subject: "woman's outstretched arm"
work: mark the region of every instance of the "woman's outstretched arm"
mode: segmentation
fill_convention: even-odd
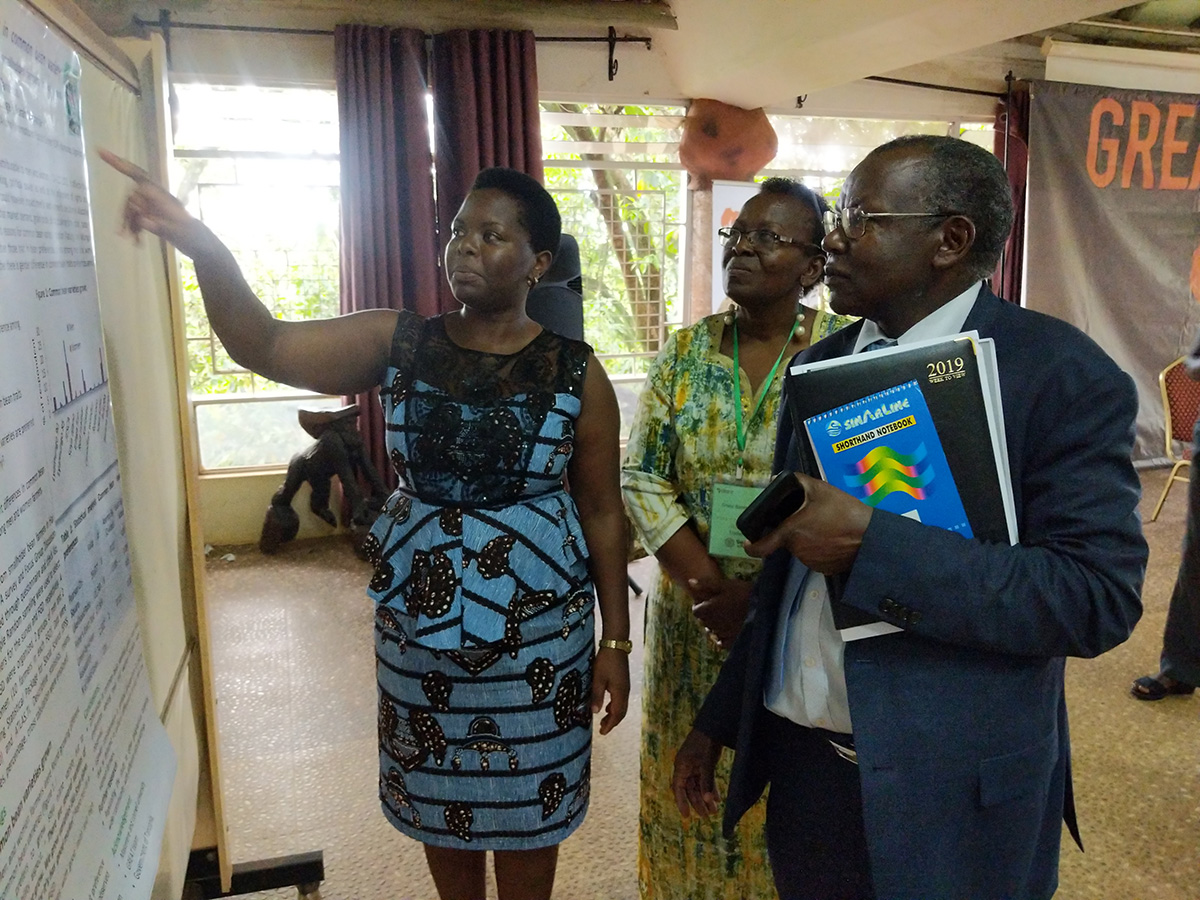
[[[329,319],[291,322],[276,319],[249,287],[230,251],[207,226],[188,213],[181,203],[141,168],[102,149],[99,153],[105,162],[134,182],[123,212],[124,228],[137,240],[145,230],[173,244],[178,250],[193,259],[209,322],[234,362],[274,381],[329,394],[350,394],[367,390],[380,383],[387,364],[397,313],[391,310],[372,310]]]

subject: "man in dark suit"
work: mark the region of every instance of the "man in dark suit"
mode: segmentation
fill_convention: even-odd
[[[995,339],[1019,544],[989,544],[875,509],[816,479],[800,474],[808,504],[748,550],[766,558],[749,617],[676,760],[675,785],[680,811],[712,815],[718,808],[712,768],[724,745],[736,749],[724,815],[727,832],[770,782],[766,835],[777,887],[783,900],[1033,900],[1054,894],[1063,819],[1076,837],[1064,688],[1065,656],[1092,657],[1126,640],[1141,613],[1139,594],[1147,553],[1137,513],[1140,485],[1130,461],[1137,401],[1133,382],[1087,336],[1061,321],[1002,302],[982,282],[999,258],[1014,215],[1007,178],[995,157],[966,141],[915,135],[876,148],[849,176],[825,237],[826,279],[835,311],[864,318],[799,355],[812,361],[971,330]],[[840,602],[901,629],[844,643],[831,616]],[[791,418],[782,413],[775,469],[799,469]]]
[[[1189,481],[1187,510],[1181,558],[1176,581],[1168,607],[1158,674],[1138,677],[1130,687],[1131,694],[1138,700],[1157,701],[1169,695],[1192,695],[1200,684],[1200,477],[1192,476]],[[1184,359],[1185,371],[1192,380],[1200,381],[1200,331],[1198,331],[1189,354]],[[1193,460],[1200,460],[1200,417],[1193,427]]]

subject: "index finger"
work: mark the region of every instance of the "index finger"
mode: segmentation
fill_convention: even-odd
[[[122,174],[138,182],[148,182],[152,180],[147,172],[135,164],[107,150],[100,148],[98,154],[102,160]]]

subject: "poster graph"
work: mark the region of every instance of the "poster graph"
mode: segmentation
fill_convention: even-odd
[[[90,392],[107,384],[105,375],[103,354],[101,348],[95,348],[93,364],[95,373],[89,384],[89,369],[80,350],[82,343],[73,341],[70,345],[65,340],[60,343],[62,347],[63,373],[60,382],[60,393],[52,399],[53,407],[56,412],[64,408],[75,400]],[[72,371],[72,357],[75,361],[75,371]]]

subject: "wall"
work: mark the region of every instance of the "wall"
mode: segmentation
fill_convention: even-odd
[[[643,44],[617,44],[616,55],[619,66],[615,80],[607,80],[608,49],[606,43],[538,43],[539,92],[545,97],[565,102],[680,103],[681,97],[666,69],[662,55],[655,47],[647,51]],[[991,120],[995,112],[996,98],[860,80],[833,88],[804,94],[803,114],[819,116],[933,120]],[[1018,77],[1040,77],[1042,63],[1035,50],[1016,43],[1007,43],[894,73],[898,77],[941,84],[974,86],[981,68],[993,74],[987,84],[994,85],[1010,68],[1018,70]],[[770,112],[797,113],[796,107],[772,108]]]
[[[334,86],[333,36],[329,35],[272,35],[178,29],[172,31],[172,73],[181,80],[236,84]],[[607,80],[608,44],[538,42],[538,87],[544,97],[566,102],[677,103],[682,99],[670,77],[661,50],[638,43],[617,44],[615,54],[619,69],[614,80]],[[806,114],[845,117],[871,117],[937,120],[956,119],[989,119],[994,115],[995,99],[991,97],[939,91],[863,80],[806,95],[803,108]],[[952,85],[986,85],[994,87],[1010,69],[1020,78],[1041,77],[1043,63],[1036,49],[1017,42],[1006,42],[892,73],[898,77]],[[981,81],[980,72],[990,75]]]
[[[235,545],[254,544],[258,542],[265,513],[272,496],[285,479],[281,469],[262,472],[204,475],[200,476],[200,515],[205,543],[209,545]],[[339,532],[309,512],[310,488],[306,483],[294,498],[292,505],[300,517],[299,539],[326,536]],[[329,507],[340,517],[340,491],[335,480]]]

